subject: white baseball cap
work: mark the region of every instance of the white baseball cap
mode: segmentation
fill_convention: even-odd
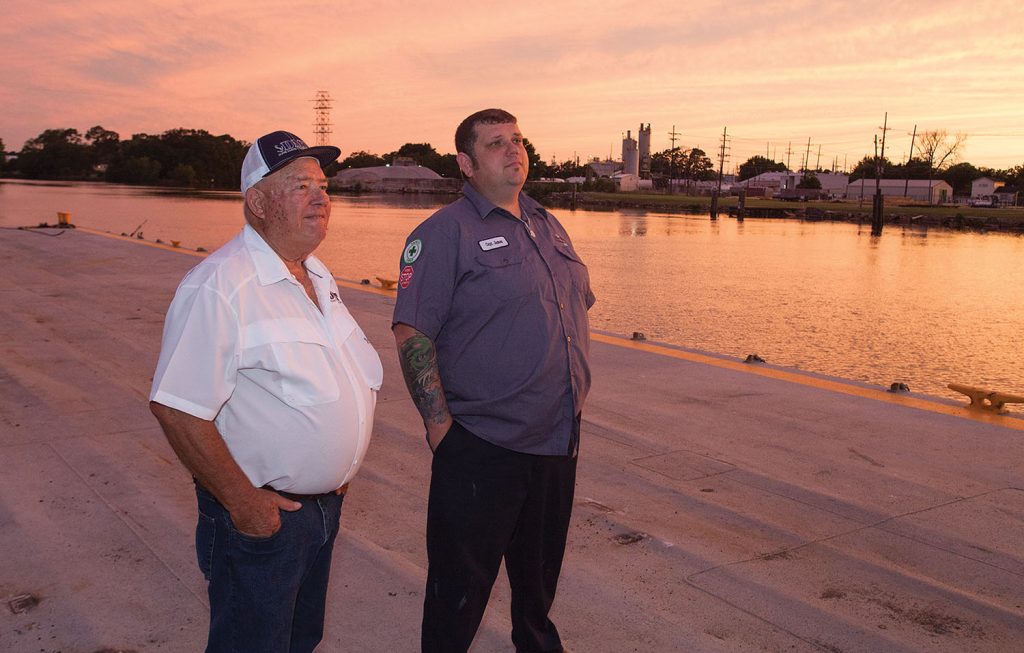
[[[293,134],[285,131],[276,131],[258,138],[249,148],[243,162],[241,172],[241,191],[244,196],[247,190],[262,179],[296,159],[304,157],[316,158],[323,168],[337,160],[341,152],[336,146],[322,146],[310,147],[301,139]]]

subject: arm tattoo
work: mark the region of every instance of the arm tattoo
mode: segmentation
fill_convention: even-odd
[[[426,424],[442,424],[449,415],[447,404],[441,383],[435,349],[431,340],[424,335],[417,333],[400,344],[399,357],[405,380],[412,399]]]

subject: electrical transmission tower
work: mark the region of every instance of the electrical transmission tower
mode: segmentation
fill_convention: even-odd
[[[330,114],[332,103],[329,91],[316,91],[316,97],[313,99],[315,119],[314,125],[315,145],[319,146],[330,145],[332,130],[331,116]]]

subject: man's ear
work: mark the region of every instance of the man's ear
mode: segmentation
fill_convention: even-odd
[[[265,217],[266,207],[266,198],[263,192],[259,189],[255,187],[251,187],[246,192],[245,201],[246,206],[253,215],[261,220]]]
[[[456,156],[457,162],[463,174],[466,178],[471,178],[473,175],[474,167],[473,162],[470,156],[463,152],[459,152]]]

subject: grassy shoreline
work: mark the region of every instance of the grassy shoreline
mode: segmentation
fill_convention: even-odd
[[[1024,207],[975,208],[964,205],[947,205],[935,206],[906,202],[901,198],[886,198],[884,213],[886,223],[959,228],[971,228],[995,230],[1024,231]],[[818,201],[798,202],[760,198],[747,198],[745,205],[748,218],[782,218],[810,220],[831,220],[851,222],[869,222],[871,218],[871,201]],[[635,209],[671,213],[704,214],[710,211],[711,198],[707,196],[677,195],[641,193],[576,192],[575,208],[590,210]],[[572,192],[553,192],[544,194],[544,202],[552,206],[572,208]],[[734,196],[720,198],[719,211],[724,214],[736,210],[738,199]]]

